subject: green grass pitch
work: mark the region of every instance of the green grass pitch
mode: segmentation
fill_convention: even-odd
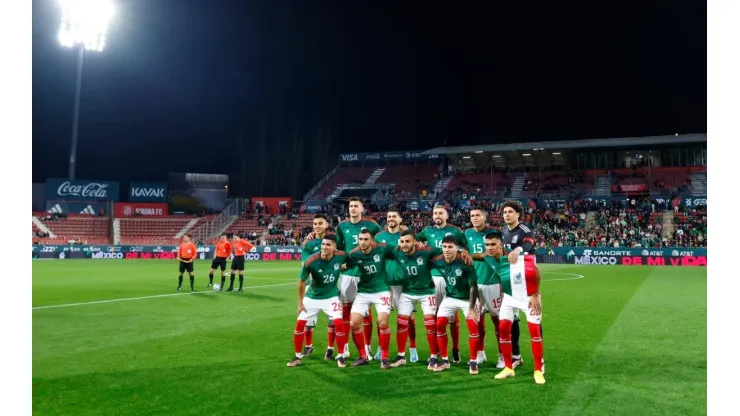
[[[205,289],[209,261],[196,262],[196,289],[203,293],[175,295],[177,263],[168,261],[69,260],[33,262],[33,412],[39,415],[322,415],[526,415],[685,415],[706,413],[706,268],[543,265],[543,320],[547,385],[535,386],[528,332],[522,325],[522,350],[525,363],[514,379],[496,381],[491,362],[482,365],[480,375],[470,376],[464,364],[442,373],[429,373],[421,363],[381,372],[376,361],[365,367],[340,369],[322,359],[326,342],[325,315],[320,318],[313,341],[317,351],[298,368],[285,367],[291,357],[296,305],[298,262],[248,263],[244,293],[216,293]],[[417,326],[417,341],[422,361],[429,357],[422,325]],[[488,358],[495,357],[495,342],[489,320],[487,342]],[[462,360],[467,360],[467,327],[461,325]],[[395,328],[391,344],[391,358],[395,355]],[[52,309],[45,306],[76,304]],[[90,303],[118,299],[122,301]]]

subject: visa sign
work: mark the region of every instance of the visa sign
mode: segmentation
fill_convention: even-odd
[[[134,202],[163,202],[167,201],[168,194],[167,193],[167,183],[130,183],[128,200]]]
[[[359,161],[358,156],[357,154],[343,154],[341,155],[340,156],[342,161],[344,162]]]
[[[48,200],[74,200],[97,201],[114,201],[118,200],[119,194],[119,186],[117,182],[92,181],[84,180],[48,179],[46,183],[46,195]]]

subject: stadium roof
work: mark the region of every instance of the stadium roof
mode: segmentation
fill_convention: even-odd
[[[518,151],[541,149],[571,149],[601,147],[617,147],[658,145],[707,142],[706,134],[688,134],[686,135],[679,135],[619,138],[574,140],[562,141],[536,142],[503,144],[491,145],[465,146],[440,147],[427,150],[422,154],[454,154],[480,152],[495,152]]]

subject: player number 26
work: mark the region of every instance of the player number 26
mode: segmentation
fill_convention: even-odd
[[[335,281],[335,279],[334,275],[325,275],[323,281],[323,282],[327,284],[331,283]]]

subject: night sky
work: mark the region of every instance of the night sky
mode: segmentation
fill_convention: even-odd
[[[164,181],[169,171],[231,174],[234,192],[242,196],[305,191],[336,162],[335,152],[427,149],[444,145],[463,145],[706,132],[706,3],[693,1],[587,2],[480,2],[489,6],[466,7],[422,2],[187,0],[120,0],[104,53],[88,53],[84,65],[79,138],[78,178],[122,181]],[[67,175],[77,55],[56,42],[60,14],[56,0],[33,0],[33,182]],[[306,174],[286,174],[283,154],[297,150],[303,158],[297,162]],[[315,154],[329,151],[333,157],[321,161]],[[293,178],[301,182],[297,188],[284,184]]]

